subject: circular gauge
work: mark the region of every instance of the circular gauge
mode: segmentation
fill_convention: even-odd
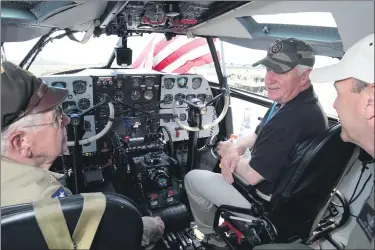
[[[164,87],[167,89],[172,89],[174,87],[175,79],[171,78],[168,78],[164,79]]]
[[[57,88],[64,88],[65,90],[66,86],[66,82],[54,82],[50,85]]]
[[[81,80],[78,80],[73,82],[73,92],[76,94],[82,94],[86,91],[86,87],[87,83],[86,82]]]
[[[132,91],[131,95],[131,99],[134,100],[138,100],[139,99],[141,95],[140,91],[136,90]]]
[[[109,97],[107,93],[103,93],[99,94],[98,98],[99,102],[104,101],[102,100],[106,99],[108,100],[109,98],[107,97]]]
[[[165,95],[163,101],[164,99],[165,104],[169,104],[172,103],[173,99],[173,96],[171,94],[167,94]]]
[[[207,95],[206,98],[206,102],[208,102],[212,100],[213,99],[212,95]]]
[[[185,121],[187,117],[186,114],[182,113],[183,114],[180,114],[179,118],[181,121]]]
[[[156,81],[154,77],[146,77],[145,79],[145,83],[146,87],[153,87],[155,83],[155,81]]]
[[[202,82],[202,78],[193,78],[192,83],[192,88],[194,89],[198,89],[200,87]]]
[[[91,132],[91,126],[90,122],[86,121],[84,121],[84,130],[87,131]]]
[[[197,97],[199,99],[203,102],[205,102],[206,96],[205,94],[198,94]]]
[[[187,80],[189,80],[185,77],[180,77],[179,79],[178,77],[177,83],[180,88],[182,88],[186,87],[187,83]]]
[[[153,92],[151,90],[147,90],[144,94],[144,98],[147,100],[151,100],[153,97]]]
[[[142,85],[143,83],[143,79],[140,77],[133,77],[132,80],[132,84],[133,88],[139,88],[141,84]]]
[[[113,99],[117,101],[123,101],[124,97],[124,93],[119,91],[118,91],[114,94],[114,98]]]
[[[79,99],[78,103],[78,107],[83,110],[88,108],[90,107],[90,103],[89,99],[85,98],[80,98],[82,99]]]
[[[188,94],[190,95],[186,95],[188,96],[186,97],[188,101],[189,101],[196,97],[196,95],[194,94]]]

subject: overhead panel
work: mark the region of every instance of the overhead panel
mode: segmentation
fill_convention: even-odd
[[[212,35],[221,37],[227,40],[230,40],[235,37],[239,40],[245,38],[249,38],[249,34],[253,36],[252,31],[246,35],[244,34],[243,25],[238,21],[242,18],[258,15],[271,15],[283,13],[324,12],[328,12],[332,14],[339,28],[338,32],[342,45],[344,51],[358,40],[367,35],[374,32],[374,1],[254,1],[235,10],[227,14],[205,23],[192,29],[192,34],[203,35]],[[332,46],[331,54],[335,54],[339,47],[337,42],[328,42],[324,39],[325,46]],[[282,26],[274,26],[279,33]],[[329,37],[329,34],[324,34]],[[268,39],[272,38],[270,35]],[[323,50],[328,50],[323,48]]]

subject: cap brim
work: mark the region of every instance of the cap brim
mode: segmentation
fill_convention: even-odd
[[[277,62],[271,58],[269,57],[265,57],[259,61],[251,65],[254,67],[255,67],[261,64],[271,69],[275,72],[279,74],[282,74],[287,72],[293,69],[288,66]]]
[[[314,83],[317,83],[332,82],[341,80],[349,78],[349,72],[339,63],[336,64],[320,68],[313,69],[310,73],[309,78],[310,76],[310,80]]]
[[[40,113],[46,111],[55,107],[61,104],[67,96],[68,95],[68,91],[69,90],[60,88],[52,87],[48,87],[48,89],[41,99],[39,103],[32,109],[32,113]]]

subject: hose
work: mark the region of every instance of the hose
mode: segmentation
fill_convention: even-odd
[[[109,109],[109,114],[108,121],[104,129],[99,133],[91,137],[85,139],[79,140],[79,145],[82,145],[90,143],[99,139],[107,133],[110,129],[113,123],[114,116],[115,110],[114,112],[114,107],[112,102],[110,102],[108,103]],[[75,146],[75,142],[73,141],[68,141],[67,144],[67,146]]]
[[[170,153],[168,153],[170,157],[174,157],[174,147],[172,139],[172,136],[170,130],[165,126],[160,126],[157,128],[157,132],[162,132],[162,130],[163,128],[166,132],[168,136],[169,152]]]

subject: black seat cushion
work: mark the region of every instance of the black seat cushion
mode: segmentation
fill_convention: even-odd
[[[136,250],[141,248],[141,242],[143,231],[143,225],[140,213],[130,200],[118,194],[105,194],[106,198],[106,208],[93,242],[91,248],[96,250],[103,249],[121,249]],[[35,217],[32,204],[22,204],[1,208],[1,248],[5,250],[28,249],[48,250],[48,247],[40,230]],[[60,200],[63,211],[71,236],[73,233],[81,213],[83,205],[83,197],[80,195],[75,195],[70,197],[62,198]]]

